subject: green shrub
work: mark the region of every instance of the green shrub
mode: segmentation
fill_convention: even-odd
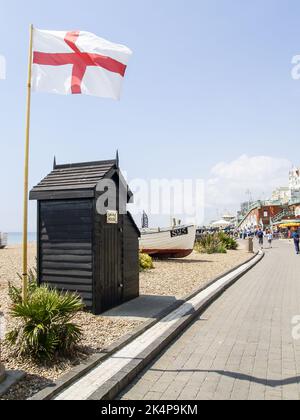
[[[214,254],[219,253],[227,253],[226,247],[222,243],[218,235],[214,234],[207,234],[201,238],[197,241],[195,247],[195,251],[199,253]]]
[[[195,247],[195,251],[201,253],[213,254],[218,253],[227,253],[227,250],[238,250],[238,244],[236,240],[223,232],[218,233],[205,235],[199,239],[196,243]]]
[[[75,351],[81,339],[82,333],[80,329],[76,324],[72,323],[74,316],[84,308],[81,299],[76,294],[66,293],[60,293],[56,290],[52,290],[46,287],[36,288],[30,295],[26,303],[19,302],[14,304],[11,310],[12,317],[19,320],[18,326],[6,336],[6,340],[9,345],[14,348],[17,356],[26,357],[30,357],[39,361],[46,360],[52,360],[56,355],[71,356]]]
[[[227,248],[222,244],[221,243],[217,250],[217,253],[220,254],[227,254]]]
[[[153,260],[148,254],[140,253],[139,259],[140,263],[140,269],[141,271],[146,270],[150,270],[154,268]]]
[[[223,244],[227,250],[237,250],[238,248],[238,244],[236,240],[225,233],[224,232],[220,232],[218,235],[221,242]]]

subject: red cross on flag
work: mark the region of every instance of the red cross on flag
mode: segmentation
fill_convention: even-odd
[[[69,94],[83,94],[116,99],[120,98],[122,84],[129,59],[132,54],[131,50],[125,46],[112,43],[91,33],[79,31],[68,32],[40,30],[34,28],[33,42],[32,90],[36,92],[44,92],[68,95]]]

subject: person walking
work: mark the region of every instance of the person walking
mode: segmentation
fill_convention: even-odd
[[[273,238],[273,233],[270,231],[268,231],[267,234],[267,238],[269,246],[269,248],[272,248]]]
[[[296,229],[292,234],[292,239],[293,237],[296,253],[298,256],[300,253],[300,244],[299,246],[300,238],[299,233]]]
[[[264,233],[262,229],[259,229],[257,233],[258,241],[259,239],[259,244],[261,247],[261,249],[263,249],[264,243]]]

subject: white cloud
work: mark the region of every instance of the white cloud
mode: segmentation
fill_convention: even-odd
[[[292,164],[289,160],[267,156],[258,156],[250,157],[246,155],[242,155],[237,159],[228,163],[224,162],[219,163],[212,168],[210,176],[206,184],[206,204],[208,208],[217,208],[222,211],[225,209],[231,210],[238,209],[240,203],[247,200],[246,190],[251,190],[254,199],[266,198],[271,195],[272,191],[278,187],[288,185],[288,174]]]

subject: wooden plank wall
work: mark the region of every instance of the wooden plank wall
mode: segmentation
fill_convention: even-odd
[[[125,302],[138,297],[139,295],[139,239],[135,228],[129,216],[125,214],[124,218],[123,237],[123,259],[124,281],[124,292],[123,299]]]
[[[93,302],[93,200],[76,200],[46,201],[40,202],[40,213],[39,218],[40,232],[39,267],[40,279],[41,283],[47,284],[60,290],[67,290],[77,292],[81,295],[87,307],[91,309]]]

